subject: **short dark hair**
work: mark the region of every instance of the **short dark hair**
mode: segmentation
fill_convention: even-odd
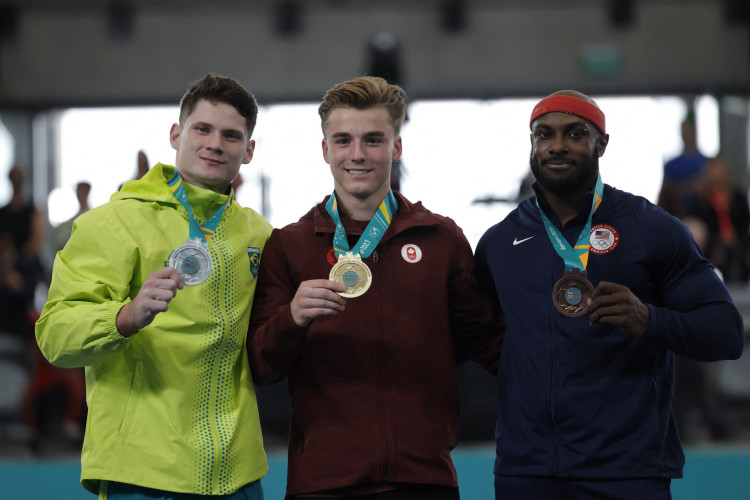
[[[398,136],[406,114],[405,92],[400,86],[388,83],[384,78],[370,76],[361,76],[338,84],[326,92],[323,101],[318,110],[321,120],[321,125],[324,132],[326,123],[331,112],[336,108],[347,107],[361,110],[384,105],[389,115],[396,134]]]
[[[213,103],[222,102],[232,106],[246,119],[249,136],[251,137],[257,120],[258,107],[255,97],[238,82],[232,78],[210,73],[194,82],[180,100],[180,111],[179,120],[180,124],[184,124],[185,120],[193,111],[199,101],[204,99]]]

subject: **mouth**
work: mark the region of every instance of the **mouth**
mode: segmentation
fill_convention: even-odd
[[[353,175],[364,175],[370,172],[370,170],[362,169],[345,169],[346,172]]]
[[[224,162],[214,158],[208,157],[201,157],[202,160],[210,165],[214,166],[218,166],[224,164]]]
[[[560,169],[570,168],[576,165],[572,160],[562,159],[556,159],[554,160],[549,160],[544,162],[543,165],[550,168],[555,170]]]

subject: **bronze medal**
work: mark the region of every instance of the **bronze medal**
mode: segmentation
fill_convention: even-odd
[[[594,288],[587,278],[586,272],[574,269],[570,270],[566,270],[563,277],[559,279],[553,288],[552,294],[553,302],[557,310],[566,317],[578,317],[587,314]]]
[[[346,290],[338,294],[347,298],[359,297],[364,294],[369,288],[372,282],[372,275],[370,269],[362,260],[360,255],[349,252],[338,256],[338,261],[331,270],[329,276],[329,280],[341,283],[346,286]]]

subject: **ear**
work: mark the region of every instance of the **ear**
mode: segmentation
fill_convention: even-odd
[[[254,153],[255,144],[255,140],[249,140],[248,143],[246,150],[246,154],[242,162],[244,164],[248,164],[252,160]]]
[[[328,154],[328,147],[326,138],[324,137],[322,140],[322,150],[324,159],[327,164],[330,164]]]
[[[394,144],[394,146],[392,154],[392,161],[394,162],[399,160],[402,154],[402,140],[400,135],[396,140]]]
[[[604,153],[608,144],[609,136],[608,134],[603,134],[597,141],[597,147],[598,155],[599,157],[603,156]]]
[[[179,150],[180,139],[182,131],[182,127],[178,123],[174,123],[170,130],[170,143],[173,149]]]

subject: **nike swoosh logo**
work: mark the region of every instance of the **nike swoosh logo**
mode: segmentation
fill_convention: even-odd
[[[515,246],[529,240],[533,238],[535,236],[533,236],[523,239],[520,240],[517,238],[514,239],[513,244]]]

